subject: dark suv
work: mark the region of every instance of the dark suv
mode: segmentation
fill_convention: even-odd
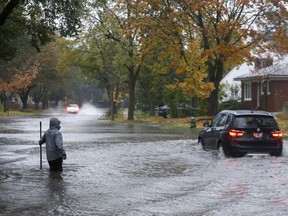
[[[274,156],[281,156],[282,154],[283,142],[282,133],[276,121],[271,113],[264,111],[234,110],[224,110],[217,114],[212,123],[206,122],[202,125],[206,128],[199,133],[198,144],[201,144],[204,150],[209,149],[218,149],[222,147],[224,154],[229,157],[243,156],[248,153],[268,153]]]

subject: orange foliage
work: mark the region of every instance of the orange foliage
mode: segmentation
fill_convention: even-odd
[[[0,80],[0,90],[3,91],[7,91],[13,93],[17,93],[23,90],[24,90],[32,85],[39,71],[39,63],[35,62],[31,64],[28,64],[31,62],[27,62],[23,67],[19,68],[12,67],[8,68],[7,69],[8,72],[13,75],[10,80],[6,82],[1,79]]]
[[[177,88],[182,90],[186,94],[193,97],[207,98],[214,87],[213,83],[207,81],[207,69],[205,60],[208,60],[201,50],[201,43],[195,38],[188,37],[183,37],[184,32],[183,27],[179,24],[178,20],[184,21],[184,17],[182,12],[166,7],[162,0],[148,1],[140,1],[137,5],[133,5],[131,0],[129,6],[133,9],[134,15],[129,17],[125,22],[130,29],[124,29],[126,35],[131,34],[131,29],[134,29],[134,34],[139,37],[139,41],[141,45],[141,49],[142,55],[155,60],[155,56],[157,56],[157,60],[165,63],[170,62],[166,72],[175,71],[177,76],[181,76],[183,78],[174,84],[168,86],[168,88]],[[202,3],[200,3],[194,7],[201,7]]]
[[[231,1],[227,0],[180,0],[144,0],[140,1],[130,0],[119,0],[117,1],[119,11],[125,7],[128,11],[119,22],[126,27],[122,29],[122,34],[128,38],[137,38],[137,51],[139,55],[139,59],[150,58],[155,60],[155,55],[158,61],[169,62],[169,67],[166,72],[175,71],[183,78],[170,87],[175,87],[179,88],[188,94],[206,98],[213,90],[217,91],[221,80],[227,69],[241,64],[246,61],[251,61],[254,54],[259,53],[267,52],[268,49],[282,53],[287,52],[287,44],[288,38],[287,29],[281,27],[288,21],[288,13],[283,1],[269,0],[252,1],[244,0]],[[274,43],[270,43],[267,39],[268,33],[273,33]]]
[[[273,48],[282,55],[287,54],[288,46],[288,34],[286,29],[284,28],[279,28],[273,35],[273,39],[274,43],[273,44]]]
[[[287,52],[287,43],[288,39],[287,28],[281,28],[279,24],[284,25],[288,18],[288,12],[282,1],[277,1],[273,0],[253,2],[245,0],[234,1],[222,0],[184,0],[180,1],[172,0],[142,0],[135,6],[133,11],[137,11],[136,15],[131,17],[128,21],[130,27],[138,30],[141,43],[145,45],[147,53],[154,49],[158,49],[161,42],[162,53],[163,57],[179,55],[185,59],[188,45],[195,42],[200,37],[198,49],[193,52],[200,52],[210,65],[214,64],[216,69],[219,62],[229,65],[238,65],[248,60],[252,60],[252,52],[257,46],[257,51],[266,52],[268,48],[276,52]],[[273,32],[274,43],[268,43],[266,33]],[[223,73],[223,71],[213,71],[209,68],[209,73]],[[223,77],[219,76],[218,80],[210,80],[218,82]],[[256,25],[259,25],[259,30],[255,29]],[[136,1],[128,0],[132,4]],[[165,49],[162,43],[166,44]],[[263,32],[262,28],[266,28]],[[176,63],[172,61],[171,64]]]

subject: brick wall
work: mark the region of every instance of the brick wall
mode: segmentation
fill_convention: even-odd
[[[277,112],[281,111],[283,106],[285,102],[288,102],[288,80],[273,80],[275,81],[270,81],[269,88],[270,86],[270,94],[264,95],[261,94],[261,91],[260,94],[260,109],[265,110],[272,112]],[[252,86],[252,100],[250,101],[243,101],[244,95],[243,84],[242,87],[242,99],[243,109],[255,109],[257,105],[257,87],[258,83],[253,81]]]

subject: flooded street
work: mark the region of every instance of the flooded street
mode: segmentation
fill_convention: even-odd
[[[188,132],[181,133],[162,131],[157,125],[148,127],[138,125],[118,124],[107,121],[97,120],[103,114],[95,110],[91,112],[75,114],[58,113],[51,115],[20,117],[0,117],[0,215],[44,215],[71,215],[160,216],[164,215],[175,216],[266,215],[288,215],[288,160],[287,147],[285,142],[283,157],[260,156],[249,156],[241,158],[226,158],[216,151],[203,151],[195,139],[191,138]],[[49,120],[51,116],[58,117],[61,121],[64,144],[68,158],[63,164],[63,174],[50,173],[45,153],[43,146],[43,169],[40,171],[39,151],[39,121],[43,126],[43,131],[48,129]]]

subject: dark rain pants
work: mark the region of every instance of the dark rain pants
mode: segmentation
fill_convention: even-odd
[[[57,159],[56,160],[48,161],[50,169],[50,171],[55,171],[60,172],[64,169],[62,168],[63,158],[61,157]]]

